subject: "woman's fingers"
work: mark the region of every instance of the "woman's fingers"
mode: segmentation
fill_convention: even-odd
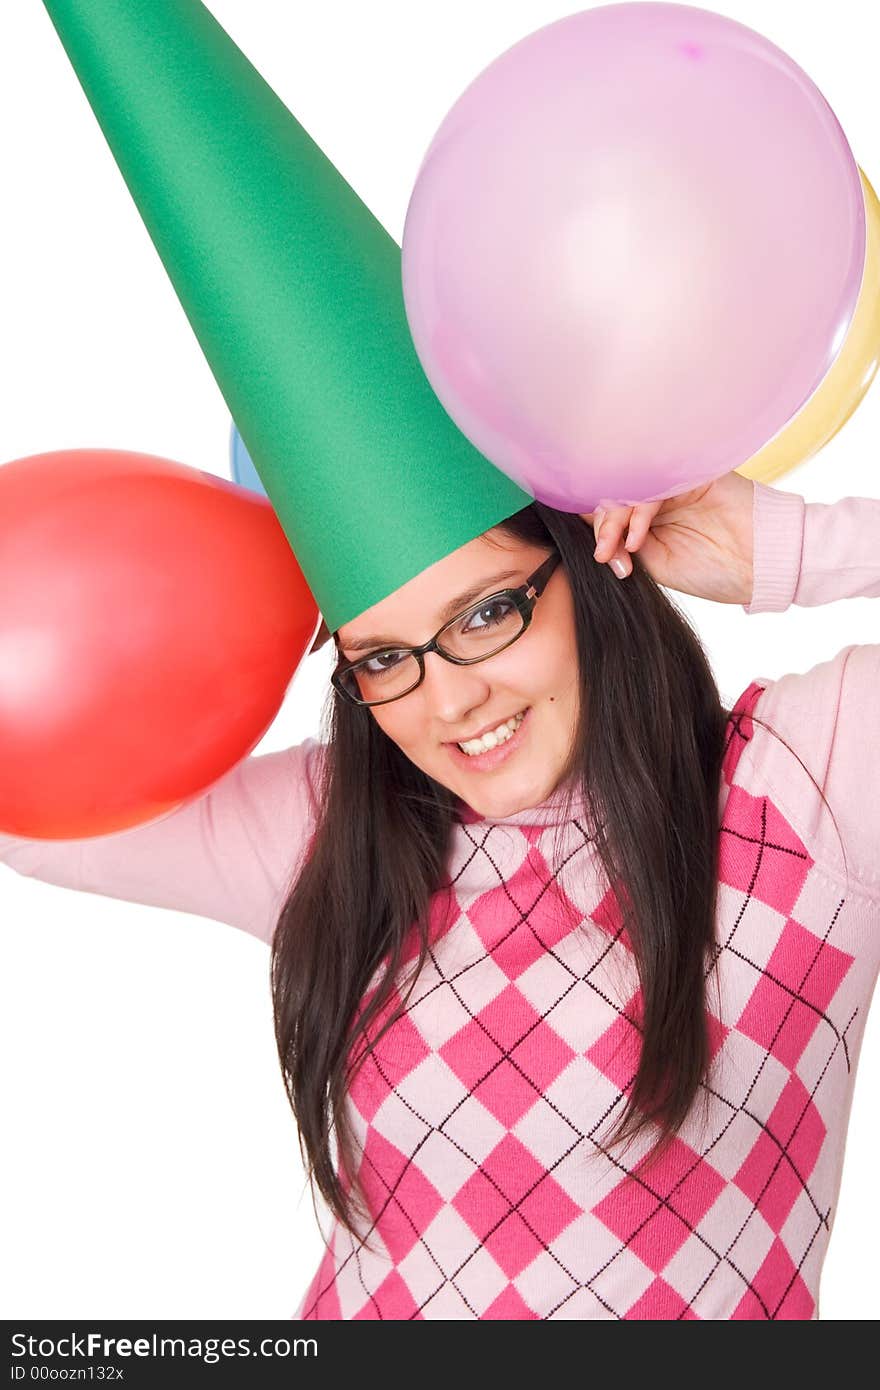
[[[637,505],[633,510],[629,521],[625,546],[628,551],[632,552],[638,549],[644,542],[647,537],[653,520],[662,503],[658,502]]]
[[[630,556],[644,543],[650,529],[651,522],[663,503],[657,501],[633,506],[613,506],[596,508],[594,513],[584,514],[583,519],[592,522],[595,540],[594,556],[599,563],[608,563],[616,574],[622,578],[631,573],[633,566]]]
[[[611,558],[620,546],[623,533],[630,519],[633,508],[622,506],[613,506],[605,509],[597,508],[594,518],[594,533],[596,540],[596,558],[603,560]]]
[[[618,544],[629,509],[617,508],[602,509],[597,507],[593,520],[596,558],[605,560],[613,553]]]

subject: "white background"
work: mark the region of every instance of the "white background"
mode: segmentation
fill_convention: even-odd
[[[6,1134],[2,1160],[4,1249],[0,1312],[5,1317],[290,1318],[323,1252],[274,1051],[266,946],[227,925],[44,885],[0,868],[0,1018]],[[228,412],[39,0],[3,0],[0,12],[0,461],[64,447],[104,446],[144,451],[228,476]],[[436,127],[466,85],[498,54],[528,33],[578,8],[553,0],[314,0],[211,0],[209,7],[399,242],[415,172]],[[836,111],[860,165],[880,189],[880,122],[873,6],[862,0],[731,0],[714,8],[763,32],[805,68]],[[723,698],[732,701],[752,678],[808,669],[851,642],[878,642],[880,608],[863,599],[763,616],[680,596],[707,645]],[[823,1282],[822,1317],[873,1320],[880,1311],[875,1275],[880,1023],[875,1013],[866,1034],[850,1129],[841,1198]],[[824,453],[776,483],[813,501],[880,494],[876,462],[880,437],[880,387],[876,387]],[[286,747],[316,732],[330,658],[326,649],[303,666],[259,751]]]

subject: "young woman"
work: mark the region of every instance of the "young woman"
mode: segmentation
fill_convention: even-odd
[[[583,519],[534,504],[439,561],[339,630],[326,740],[243,761],[201,798],[156,824],[77,844],[0,838],[1,857],[15,870],[66,886],[219,918],[269,941],[278,1053],[312,1176],[336,1215],[323,1260],[297,1310],[298,1319],[413,1318],[812,1318],[835,1204],[856,1062],[880,953],[880,811],[863,789],[880,781],[880,645],[849,646],[804,674],[754,680],[727,710],[696,634],[659,585],[759,612],[880,594],[880,501],[857,497],[821,505],[733,474],[678,498]]]

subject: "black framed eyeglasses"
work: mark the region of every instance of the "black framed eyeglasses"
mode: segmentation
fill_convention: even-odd
[[[520,587],[501,590],[483,598],[449,621],[427,642],[421,646],[379,649],[355,662],[341,660],[330,678],[337,691],[352,703],[369,706],[387,703],[411,693],[425,678],[425,655],[432,651],[455,665],[475,664],[494,656],[520,638],[529,626],[537,602],[561,558],[555,549]]]

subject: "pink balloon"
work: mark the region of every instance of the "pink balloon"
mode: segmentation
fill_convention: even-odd
[[[432,387],[459,427],[484,454],[537,499],[568,511],[591,511],[602,500],[632,504],[675,495],[737,468],[785,426],[823,379],[841,347],[857,301],[865,260],[866,220],[858,167],[836,117],[814,84],[786,54],[748,27],[706,10],[667,3],[625,3],[588,10],[547,25],[502,54],[466,90],[441,124],[418,173],[405,221],[402,270],[405,305],[415,346]]]

